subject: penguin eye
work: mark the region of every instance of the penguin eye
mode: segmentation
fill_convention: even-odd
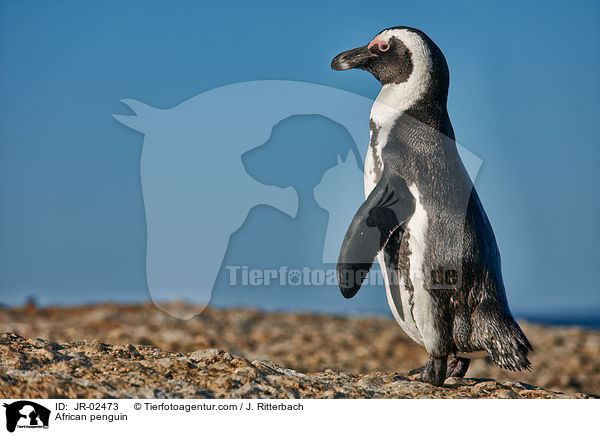
[[[377,50],[381,52],[385,52],[390,49],[390,45],[387,41],[375,39],[371,41],[367,47],[370,50],[372,47],[377,46]],[[372,55],[376,56],[376,53]]]

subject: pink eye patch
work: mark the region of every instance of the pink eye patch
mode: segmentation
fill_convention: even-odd
[[[389,50],[390,46],[388,42],[381,40],[375,39],[366,47],[369,49],[374,46],[377,45],[379,51],[384,52],[388,50]]]

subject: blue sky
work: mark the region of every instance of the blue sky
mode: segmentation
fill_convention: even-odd
[[[600,179],[600,142],[597,135],[600,65],[600,4],[594,2],[477,3],[473,2],[301,2],[291,5],[280,2],[94,2],[2,1],[0,7],[0,302],[20,303],[30,294],[47,303],[101,300],[140,300],[148,297],[145,278],[145,220],[139,169],[143,136],[117,123],[110,114],[127,112],[118,100],[131,97],[160,108],[170,108],[204,91],[234,82],[268,79],[298,80],[332,86],[373,98],[380,88],[375,79],[363,71],[336,72],[329,69],[330,60],[340,51],[367,43],[381,28],[404,24],[424,30],[444,51],[451,71],[449,110],[458,141],[484,160],[476,185],[500,245],[507,295],[516,314],[592,310],[600,309],[599,251]]]

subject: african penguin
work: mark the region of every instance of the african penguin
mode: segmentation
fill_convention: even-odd
[[[510,312],[501,275],[500,256],[490,223],[457,151],[453,129],[447,111],[449,72],[445,57],[433,41],[420,30],[407,27],[393,27],[380,32],[368,45],[343,52],[334,58],[331,67],[335,70],[358,68],[371,72],[383,86],[372,108],[370,120],[370,143],[364,170],[366,199],[353,218],[342,245],[337,267],[338,280],[343,296],[349,299],[356,294],[377,257],[384,275],[388,303],[397,322],[412,339],[426,348],[429,358],[422,372],[422,381],[441,386],[448,376],[465,376],[471,357],[485,356],[504,369],[515,370],[530,369],[527,353],[533,349]]]

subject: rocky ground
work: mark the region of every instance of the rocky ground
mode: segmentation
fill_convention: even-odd
[[[567,394],[540,389],[520,382],[499,382],[492,379],[470,378],[466,379],[450,378],[441,389],[419,382],[419,374],[393,373],[353,374],[336,372],[329,369],[319,373],[305,374],[279,366],[269,361],[253,361],[216,349],[205,349],[187,353],[169,353],[148,345],[109,345],[98,341],[71,343],[55,343],[38,338],[27,339],[15,334],[0,334],[0,355],[2,362],[0,369],[0,397],[49,398],[325,398],[592,398],[584,394]]]
[[[501,370],[485,360],[477,360],[472,365],[465,380],[450,378],[440,389],[418,382],[418,374],[408,375],[410,370],[423,364],[427,355],[406,336],[391,318],[354,318],[308,314],[265,313],[248,309],[208,310],[188,321],[171,317],[150,304],[125,306],[108,304],[82,307],[39,309],[34,306],[0,310],[0,393],[0,397],[262,397],[500,397],[592,397],[600,392],[600,332],[578,328],[552,327],[521,323],[536,351],[532,356],[533,371],[529,373],[512,373]]]

